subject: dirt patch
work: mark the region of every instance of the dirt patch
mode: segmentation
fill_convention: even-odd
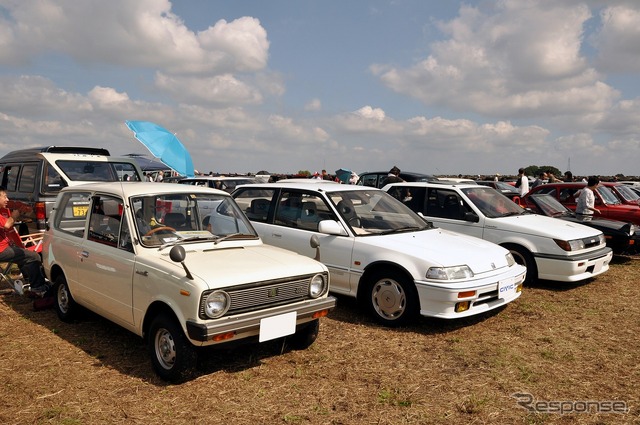
[[[348,298],[339,297],[337,310],[321,321],[320,338],[305,351],[283,351],[280,343],[246,346],[228,351],[208,351],[197,378],[180,385],[170,385],[156,378],[141,339],[90,313],[74,325],[60,322],[52,309],[34,312],[32,302],[8,289],[0,291],[0,422],[7,424],[175,424],[179,423],[226,424],[496,424],[640,424],[640,345],[637,338],[640,325],[640,259],[617,259],[608,273],[584,284],[539,283],[526,289],[518,300],[499,311],[476,318],[454,321],[422,319],[413,326],[396,330],[378,327]],[[628,413],[597,413],[598,409],[618,410],[626,406]],[[528,411],[517,402],[537,408],[537,412]],[[574,412],[558,414],[560,408]]]

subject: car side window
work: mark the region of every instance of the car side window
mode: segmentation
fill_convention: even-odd
[[[89,230],[88,239],[95,242],[110,246],[117,247],[120,234],[120,225],[122,220],[123,204],[121,199],[108,196],[93,196],[91,211],[89,221]]]
[[[426,205],[426,215],[434,217],[463,220],[465,213],[470,210],[462,199],[455,191],[443,189],[435,189],[431,188],[428,193]]]
[[[20,169],[20,165],[8,165],[4,167],[2,178],[2,184],[7,190],[14,193],[17,187],[18,176]]]
[[[314,194],[295,190],[283,190],[277,205],[274,222],[276,224],[312,231],[318,231],[318,223],[322,220],[331,219],[336,220],[335,216],[322,198]]]
[[[61,231],[78,237],[83,238],[87,220],[90,201],[90,192],[70,192],[63,195],[57,208],[57,212],[55,216],[54,224],[54,228]]]
[[[20,180],[18,184],[18,192],[33,193],[35,188],[36,168],[37,168],[36,164],[27,164],[22,167],[22,171],[20,176]]]
[[[247,217],[252,221],[263,222],[267,222],[269,215],[271,202],[275,193],[275,189],[253,188],[247,188],[249,189],[242,190],[234,195],[235,200]]]
[[[47,193],[54,192],[59,192],[63,188],[67,186],[65,181],[55,168],[45,161],[44,171],[43,192]]]

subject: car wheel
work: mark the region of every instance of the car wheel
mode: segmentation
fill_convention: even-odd
[[[417,292],[412,282],[407,278],[397,273],[375,273],[369,281],[367,298],[368,300],[368,306],[376,321],[385,326],[392,327],[402,326],[408,323],[417,316],[419,303]]]
[[[79,307],[74,300],[69,289],[65,276],[61,274],[56,277],[54,285],[55,307],[59,319],[65,322],[71,322],[76,316]]]
[[[294,334],[286,337],[286,345],[295,350],[302,350],[306,349],[312,345],[318,337],[319,331],[319,320],[317,319],[310,322],[300,326],[302,327]]]
[[[526,267],[527,271],[525,280],[524,284],[530,284],[536,280],[538,275],[536,262],[532,254],[526,249],[520,246],[514,245],[505,245],[504,247],[510,251],[514,258],[517,263]]]
[[[177,321],[164,315],[159,315],[152,321],[149,331],[148,342],[152,364],[157,374],[163,379],[172,382],[180,382],[190,378],[193,374],[196,367],[197,359],[197,352],[195,347],[188,341]]]

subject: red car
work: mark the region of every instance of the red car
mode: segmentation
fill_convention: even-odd
[[[620,183],[612,182],[601,182],[600,184],[610,188],[616,195],[623,204],[636,205],[640,205],[640,195],[630,187],[626,185]]]
[[[601,215],[596,215],[597,217],[629,222],[640,226],[640,205],[623,204],[620,200],[607,184],[600,184],[597,188],[595,194],[595,207],[601,211]],[[533,194],[550,194],[568,208],[575,211],[576,207],[576,203],[579,195],[579,191],[586,187],[586,183],[582,182],[575,182],[571,183],[549,183],[538,186],[532,190],[521,199],[525,206],[532,207],[531,201],[527,198]]]

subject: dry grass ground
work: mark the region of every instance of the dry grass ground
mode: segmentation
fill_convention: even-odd
[[[478,318],[456,322],[422,319],[412,327],[396,330],[381,328],[370,321],[350,299],[339,298],[339,307],[321,322],[321,336],[309,350],[281,352],[278,342],[209,354],[198,377],[181,385],[167,385],[154,375],[141,339],[104,320],[90,315],[74,325],[60,322],[52,309],[34,312],[30,301],[5,289],[0,295],[0,423],[7,424],[218,424],[575,424],[640,424],[640,345],[637,337],[640,324],[640,259],[617,259],[608,273],[582,285],[542,283],[526,288],[521,298],[500,311]],[[628,413],[597,414],[593,405],[588,413],[553,413],[531,412],[520,406],[513,393],[528,393],[542,409],[548,401],[578,401],[565,407],[584,408],[583,401],[616,401],[626,404]]]

